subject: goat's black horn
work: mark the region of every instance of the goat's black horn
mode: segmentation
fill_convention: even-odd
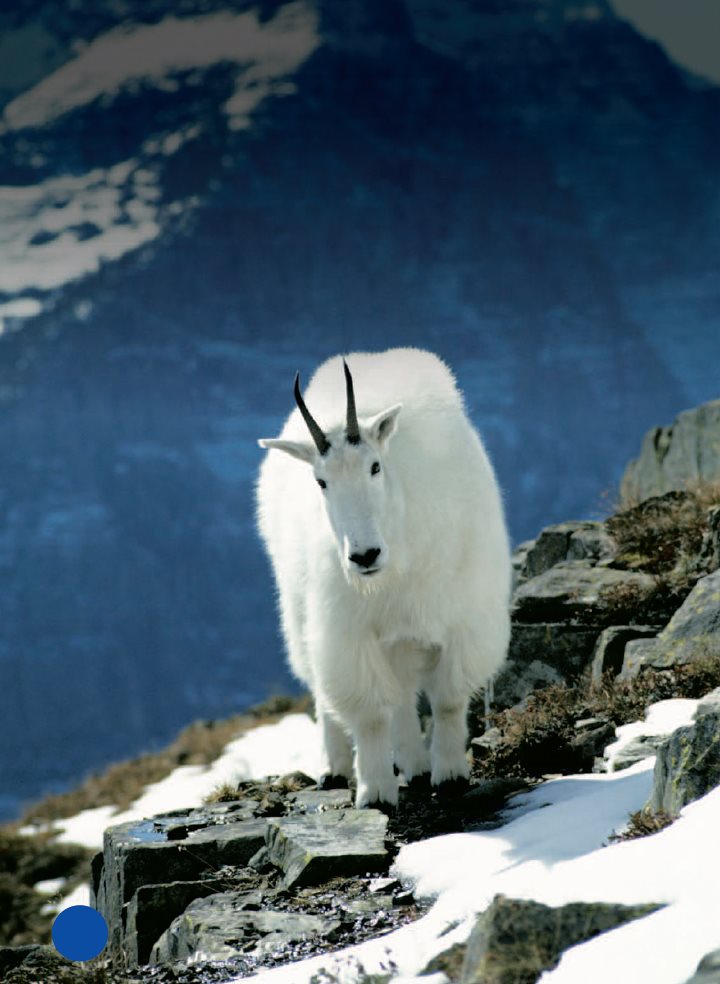
[[[324,456],[331,446],[323,431],[312,416],[307,407],[304,401],[300,389],[299,372],[296,374],[294,386],[294,395],[299,409],[305,421],[320,454]]]
[[[347,420],[346,424],[347,440],[349,443],[356,444],[360,443],[360,433],[355,402],[354,390],[352,377],[347,363],[343,360],[346,383],[347,403]]]

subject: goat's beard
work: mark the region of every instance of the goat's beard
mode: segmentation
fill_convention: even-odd
[[[377,594],[382,587],[389,572],[385,567],[371,575],[363,575],[344,568],[346,578],[351,587],[360,594],[367,597]]]

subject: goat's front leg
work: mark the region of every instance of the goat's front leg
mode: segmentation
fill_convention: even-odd
[[[390,813],[398,804],[398,781],[393,768],[393,755],[391,739],[391,714],[389,708],[383,706],[375,708],[366,707],[352,714],[350,722],[356,745],[356,759],[357,787],[356,808],[375,807]]]
[[[320,701],[316,699],[316,715],[320,731],[323,758],[320,778],[318,782],[318,788],[324,790],[348,787],[348,780],[353,776],[353,758],[351,742],[348,735],[339,723],[328,711]]]
[[[431,783],[436,789],[439,795],[453,795],[464,791],[468,788],[470,769],[466,751],[467,737],[467,715],[469,699],[450,686],[438,672],[428,690],[428,696],[432,707],[433,726],[430,752],[431,762]]]
[[[409,785],[414,780],[420,780],[430,772],[430,755],[422,731],[416,704],[416,695],[413,691],[409,698],[394,710],[392,718],[394,757],[395,763]]]

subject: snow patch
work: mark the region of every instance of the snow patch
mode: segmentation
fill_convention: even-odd
[[[606,747],[604,755],[609,771],[613,771],[618,757],[628,744],[638,738],[653,736],[668,736],[677,728],[692,724],[699,700],[678,698],[658,702],[650,707],[644,722],[634,722],[616,728],[617,740]]]
[[[181,766],[166,778],[147,787],[141,796],[125,812],[117,813],[111,805],[84,811],[74,817],[59,821],[51,828],[59,831],[58,842],[80,844],[98,850],[102,847],[104,829],[109,826],[146,818],[177,809],[198,806],[206,796],[222,784],[283,774],[299,769],[317,780],[321,769],[320,743],[316,724],[305,714],[290,714],[275,724],[258,727],[230,742],[221,756],[209,766]],[[21,833],[37,833],[37,828],[25,827]]]

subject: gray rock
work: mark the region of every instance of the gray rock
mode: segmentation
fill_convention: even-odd
[[[161,936],[153,948],[150,959],[151,964],[172,963],[199,956],[204,960],[224,961],[241,955],[260,954],[285,944],[328,933],[339,923],[335,920],[292,912],[254,909],[246,911],[247,897],[242,893],[224,892],[193,901]]]
[[[720,948],[706,955],[701,961],[694,975],[686,984],[720,984]]]
[[[616,544],[606,529],[604,523],[592,523],[588,522],[571,534],[567,555],[567,560],[586,560],[595,564],[608,562],[614,557],[616,550]]]
[[[501,810],[510,796],[528,788],[528,783],[524,780],[505,777],[497,777],[492,779],[482,780],[461,797],[456,806],[469,816],[491,816]]]
[[[285,886],[318,884],[336,876],[349,876],[386,870],[390,858],[384,844],[388,818],[378,810],[333,810],[323,813],[272,819],[268,822],[267,845],[270,858],[275,865],[285,871]]]
[[[649,806],[653,811],[662,810],[670,816],[677,816],[683,807],[720,785],[720,687],[705,698],[698,706],[693,725],[676,729],[658,750],[654,774],[653,791]]]
[[[570,741],[570,746],[578,761],[578,768],[583,769],[592,767],[597,757],[602,755],[607,745],[615,739],[615,727],[610,721],[596,718],[587,721],[577,722],[575,726],[577,733]]]
[[[590,565],[585,561],[564,561],[524,583],[516,590],[513,600],[513,618],[520,622],[561,622],[578,619],[586,623],[604,627],[617,622],[618,611],[622,611],[623,597],[627,596],[627,604],[630,609],[635,606],[635,598],[652,592],[655,586],[654,578],[643,573]]]
[[[0,946],[0,979],[4,980],[6,975],[12,970],[20,966],[29,958],[37,954],[40,950],[51,951],[51,947],[43,947],[39,944],[27,944],[19,946]]]
[[[720,567],[720,506],[715,506],[708,510],[708,519],[707,530],[703,537],[703,541],[700,552],[700,561],[705,564],[708,571],[712,571]]]
[[[661,629],[661,626],[612,626],[603,630],[598,638],[593,652],[591,677],[593,686],[600,684],[604,673],[610,669],[617,676],[622,670],[624,662],[625,649],[628,642],[637,639],[654,638]]]
[[[108,945],[110,954],[126,959],[124,933],[128,906],[140,886],[154,886],[176,882],[198,883],[204,880],[207,874],[225,865],[244,865],[265,844],[266,820],[233,818],[244,815],[242,811],[231,810],[224,806],[186,812],[182,818],[175,815],[118,825],[105,830],[102,865],[96,862],[93,869],[92,902],[108,922],[110,932]],[[177,838],[180,818],[189,831],[185,838]],[[203,818],[206,826],[197,830],[196,825]],[[168,840],[167,829],[172,831],[176,839]]]
[[[501,730],[496,727],[492,727],[481,735],[472,739],[470,745],[474,758],[481,758],[490,751],[494,751],[502,745],[504,740]]]
[[[419,976],[423,977],[442,972],[450,982],[459,981],[468,944],[462,943],[456,943],[441,952],[431,959],[421,972]]]
[[[535,542],[534,540],[529,540],[523,542],[517,546],[512,555],[512,586],[513,590],[526,579],[523,571],[527,555],[529,551],[533,546]]]
[[[508,660],[494,681],[493,692],[493,706],[499,708],[514,706],[534,690],[552,683],[572,680],[580,674],[589,662],[597,639],[601,631],[601,626],[584,625],[562,622],[551,623],[514,621],[512,627]]]
[[[657,754],[659,748],[668,737],[665,735],[643,735],[633,739],[613,758],[612,771],[622,771],[637,763]]]
[[[0,947],[0,981],[16,984],[49,984],[53,982],[68,981],[74,965],[61,956],[53,946],[34,944],[29,944],[16,947],[4,946]],[[73,973],[72,980],[76,979]]]
[[[564,681],[563,677],[557,670],[540,660],[534,660],[527,664],[514,660],[508,659],[499,673],[494,683],[493,700],[493,708],[500,709],[513,707],[521,702],[536,689]]]
[[[581,559],[596,563],[599,559],[611,556],[613,551],[613,541],[605,531],[602,523],[593,521],[570,521],[544,528],[537,539],[527,545],[523,566],[520,570],[521,575],[526,580],[540,575],[559,563],[571,559]]]
[[[646,653],[645,665],[660,669],[690,662],[695,659],[710,655],[720,654],[720,570],[700,579],[665,628],[658,636],[653,650]]]
[[[515,900],[498,894],[485,912],[480,915],[467,943],[460,979],[462,984],[533,984],[544,972],[556,966],[564,950],[609,930],[656,911],[659,905],[624,906],[616,904],[574,903],[554,908],[532,901]]]
[[[130,902],[125,908],[124,950],[128,965],[133,967],[147,963],[154,943],[177,916],[181,914],[192,901],[218,892],[227,886],[215,878],[204,881],[184,882],[172,882],[168,884],[144,885],[138,887]]]
[[[625,644],[622,669],[618,675],[619,680],[630,680],[637,676],[645,666],[650,665],[657,650],[657,637],[633,640]]]
[[[714,481],[720,479],[720,400],[715,400],[680,414],[670,427],[655,427],[645,435],[639,457],[628,465],[621,483],[621,494],[629,500],[641,500],[675,489],[685,489],[690,482],[702,479]]]

